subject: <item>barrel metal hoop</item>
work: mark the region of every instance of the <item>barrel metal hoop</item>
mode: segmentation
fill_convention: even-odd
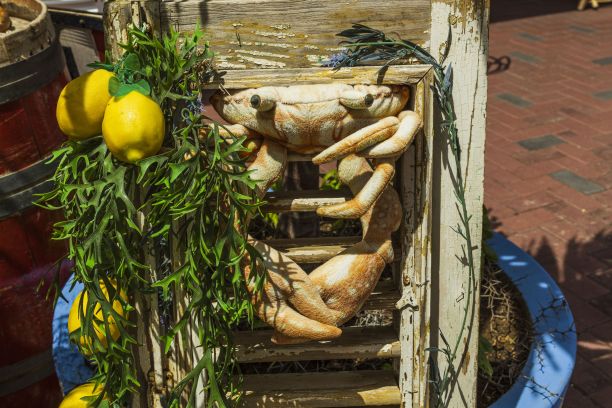
[[[39,194],[43,194],[50,191],[53,186],[53,182],[49,179],[27,189],[6,197],[0,198],[0,220],[2,219],[23,211],[33,206],[36,199],[35,195]]]
[[[49,163],[50,156],[27,167],[0,177],[0,201],[7,196],[23,190],[35,184],[38,184],[42,181],[50,179],[57,167],[57,163]]]
[[[14,393],[37,383],[53,374],[54,370],[54,364],[52,354],[52,350],[48,349],[41,353],[35,355],[11,365],[0,367],[0,397]]]
[[[50,83],[63,70],[64,64],[62,49],[59,42],[59,36],[56,36],[54,40],[49,47],[27,59],[0,68],[0,104],[7,103],[21,98]]]

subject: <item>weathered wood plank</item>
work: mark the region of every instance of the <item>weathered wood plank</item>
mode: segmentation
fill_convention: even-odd
[[[318,360],[341,359],[395,358],[399,356],[400,350],[398,337],[394,329],[390,327],[348,327],[343,329],[343,333],[341,337],[332,341],[314,342],[292,345],[274,345],[270,340],[273,330],[260,330],[245,332],[238,332],[234,335],[238,358],[241,363]]]
[[[337,255],[337,254],[360,241],[362,237],[354,236],[346,237],[320,237],[308,238],[286,239],[272,239],[264,241],[269,245],[283,252],[294,261],[298,263],[322,263]],[[401,247],[394,242],[394,249],[396,256],[396,260],[399,261],[402,251]]]
[[[318,0],[175,0],[161,2],[161,27],[165,30],[192,31],[197,23],[204,28],[222,69],[269,68],[283,68],[317,66],[331,55],[339,51],[337,32],[349,28],[354,23],[364,23],[427,46],[429,37],[431,4],[429,0],[389,0],[383,4],[374,0],[352,0],[341,2]]]
[[[428,380],[427,376],[430,321],[430,314],[431,250],[430,244],[431,220],[432,156],[433,134],[432,130],[431,73],[416,87],[415,104],[414,110],[424,118],[423,130],[415,139],[411,147],[404,156],[401,165],[402,178],[400,192],[405,213],[402,226],[403,251],[405,255],[402,263],[400,281],[402,297],[398,304],[402,363],[399,367],[400,388],[405,406],[420,407],[426,406]]]
[[[244,376],[244,386],[245,394],[243,407],[263,407],[267,408],[292,406],[299,407],[344,407],[398,405],[401,401],[396,379],[391,371],[380,371],[369,370],[365,371],[314,373],[248,375]]]
[[[377,310],[386,310],[391,311],[396,309],[396,305],[400,298],[400,294],[397,289],[394,282],[387,280],[381,280],[377,285],[370,296],[366,301],[362,309],[366,311]]]
[[[290,211],[297,212],[302,212],[315,211],[319,207],[343,203],[352,198],[351,192],[347,189],[339,190],[307,190],[279,192],[268,193],[263,199],[268,203],[264,205],[263,210],[269,212],[286,212]]]
[[[286,86],[298,84],[316,84],[337,83],[373,85],[384,83],[388,85],[399,84],[417,84],[432,67],[428,65],[395,65],[381,71],[380,67],[364,66],[344,68],[335,71],[328,67],[318,68],[266,69],[227,70],[220,81],[226,89],[236,89],[255,88],[269,85],[280,86]],[[213,83],[204,85],[204,89],[217,89],[220,83]]]
[[[360,241],[361,237],[356,236],[352,237],[325,237],[307,238],[285,239],[272,239],[264,241],[274,248],[284,253],[295,262],[300,263],[321,263],[327,261],[340,252]]]
[[[449,140],[440,130],[442,125],[438,122],[434,123],[434,165],[432,245],[433,253],[431,303],[431,347],[443,347],[444,343],[437,333],[442,333],[453,350],[458,344],[456,357],[453,362],[454,374],[447,390],[450,395],[443,405],[450,407],[476,407],[477,354],[478,346],[478,308],[480,273],[480,248],[482,224],[484,154],[487,92],[487,74],[489,1],[437,0],[432,2],[431,51],[444,50],[450,31],[452,40],[445,65],[453,64],[453,95],[461,154],[461,172],[466,192],[466,201],[472,235],[472,244],[478,247],[473,252],[475,264],[475,276],[470,277],[470,273],[460,259],[469,248],[464,249],[465,240],[450,228],[460,223],[453,184],[457,171],[448,147]],[[447,366],[445,357],[438,352],[437,360],[439,368],[443,373]]]

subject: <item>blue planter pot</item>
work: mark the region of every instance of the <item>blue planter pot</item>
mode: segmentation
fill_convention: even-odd
[[[556,408],[561,407],[564,395],[567,390],[575,363],[577,339],[574,320],[568,305],[560,289],[547,272],[527,253],[499,234],[495,234],[488,242],[498,256],[498,265],[513,282],[523,296],[533,323],[534,336],[527,362],[515,384],[489,408]]]
[[[560,289],[544,269],[529,255],[501,235],[496,234],[488,243],[498,255],[500,267],[514,283],[523,296],[534,325],[534,339],[527,361],[519,378],[509,391],[493,404],[489,408],[556,408],[561,407],[563,397],[567,389],[574,366],[576,354],[576,335],[573,317]],[[84,359],[75,346],[68,342],[67,322],[70,306],[82,288],[82,284],[77,284],[73,289],[67,284],[56,307],[53,324],[53,352],[57,373],[65,394],[76,386],[88,380],[94,373],[93,369],[87,366]]]
[[[86,364],[86,360],[79,352],[77,346],[69,342],[69,335],[67,325],[70,308],[77,295],[83,288],[82,283],[77,283],[70,291],[72,276],[63,289],[54,311],[54,317],[52,325],[53,341],[53,357],[58,378],[64,395],[74,388],[90,379],[94,374],[94,370]]]

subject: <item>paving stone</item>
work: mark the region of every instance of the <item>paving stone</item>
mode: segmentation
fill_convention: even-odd
[[[586,408],[599,408],[600,406],[593,403],[588,396],[584,394],[576,387],[571,384],[566,393],[563,400],[563,407],[573,408],[577,407]]]
[[[524,32],[517,34],[522,38],[533,42],[537,42],[542,41],[542,37],[528,33]]]
[[[612,56],[608,56],[610,57],[607,57],[596,59],[592,61],[593,63],[604,66],[608,65],[612,65]]]
[[[515,51],[509,54],[511,55],[511,56],[521,61],[533,64],[537,64],[540,60],[539,58],[519,51]]]
[[[609,377],[587,359],[581,355],[580,347],[578,351],[578,356],[572,378],[572,384],[584,394],[589,395],[608,384],[610,380]],[[570,406],[567,408],[576,408],[578,407]]]
[[[522,140],[517,143],[528,150],[537,150],[542,149],[556,145],[560,144],[565,143],[563,140],[556,136],[552,135],[546,135],[538,137]]]
[[[594,182],[581,177],[569,170],[562,170],[549,174],[552,178],[566,185],[571,188],[584,194],[588,195],[604,191],[605,189],[600,185]]]
[[[596,30],[590,27],[583,26],[579,25],[570,25],[568,28],[573,31],[581,33],[594,33],[597,31]]]
[[[603,295],[590,300],[589,303],[595,307],[599,310],[611,316],[612,316],[612,294],[608,293],[610,294]]]
[[[519,96],[513,94],[507,93],[503,93],[497,95],[498,98],[507,102],[515,106],[522,108],[530,107],[533,104]]]
[[[605,407],[609,407],[612,400],[612,385],[608,385],[594,392],[590,397],[597,402],[600,406]]]
[[[590,303],[582,299],[569,290],[568,292],[564,293],[575,319],[576,326],[579,333],[585,332],[590,328],[610,321],[610,315],[608,315]]]
[[[610,290],[601,284],[595,281],[585,274],[575,272],[570,266],[564,266],[565,282],[561,284],[561,288],[565,291],[569,290],[584,300],[589,301],[599,297],[610,294]],[[576,274],[581,275],[580,279],[575,278]]]
[[[605,91],[597,92],[593,94],[596,98],[604,100],[612,100],[612,90],[607,90]]]

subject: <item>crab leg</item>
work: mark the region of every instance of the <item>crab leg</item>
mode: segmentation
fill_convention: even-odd
[[[391,180],[395,172],[393,162],[388,160],[382,160],[376,167],[372,175],[361,189],[356,194],[353,199],[343,203],[320,207],[316,211],[319,216],[324,216],[334,218],[359,218],[365,214],[379,198]]]
[[[276,250],[261,242],[253,240],[253,245],[262,256],[267,275],[267,279],[264,285],[264,292],[260,299],[253,298],[259,317],[276,329],[272,341],[279,343],[291,342],[288,338],[307,338],[311,340],[333,339],[341,334],[341,330],[332,324],[341,317],[340,312],[329,309],[323,301],[317,289],[308,276],[298,265]],[[248,281],[249,272],[245,267],[245,275]]]
[[[350,154],[358,152],[392,137],[398,128],[399,122],[399,118],[391,116],[382,119],[370,125],[363,128],[344,138],[326,149],[312,159],[314,164],[319,165],[344,157]]]
[[[304,337],[314,340],[330,339],[337,337],[341,334],[341,330],[331,324],[338,319],[339,313],[328,308],[321,298],[316,287],[305,272],[297,264],[281,253],[264,243],[250,238],[251,243],[261,256],[262,261],[266,268],[267,278],[264,288],[264,294],[260,299],[253,299],[259,317],[275,328],[276,334],[272,341],[281,342],[285,339],[295,337]],[[252,171],[251,178],[257,181],[257,194],[262,198],[270,186],[279,178],[283,171],[286,163],[286,149],[280,145],[268,139],[264,139],[260,149],[256,154],[254,161],[249,165],[248,170]],[[248,283],[249,270],[245,267],[244,272]]]
[[[344,323],[355,315],[372,292],[386,264],[391,262],[394,256],[390,238],[391,233],[398,228],[401,218],[401,208],[397,194],[393,188],[387,186],[370,211],[361,217],[363,232],[363,240],[334,257],[310,273],[309,278],[316,286],[326,305],[335,312],[327,317],[334,317],[334,322],[325,322],[337,326]],[[351,155],[340,161],[339,172],[341,180],[350,187],[353,192],[361,191],[373,174],[372,169],[365,158]],[[300,327],[303,316],[287,311],[285,316],[275,324],[277,330],[272,340],[279,344],[293,344],[322,339],[316,337],[319,326],[306,336],[303,332],[286,330],[283,326],[279,331],[279,323],[284,324],[288,317],[300,319],[297,323]]]
[[[415,135],[419,132],[422,127],[422,121],[418,114],[412,111],[402,111],[398,116],[400,123],[398,129],[392,137],[376,145],[367,148],[359,152],[359,155],[368,158],[383,158],[396,157],[407,150]]]
[[[287,160],[287,152],[286,148],[275,142],[269,139],[264,139],[252,162],[246,170],[251,171],[251,179],[257,182],[256,192],[261,199],[271,186],[283,173]]]
[[[387,117],[350,135],[329,147],[313,158],[313,163],[318,165],[347,156],[348,154],[357,153],[365,157],[372,158],[376,158],[393,157],[397,156],[407,149],[415,135],[421,127],[422,123],[419,115],[411,111],[403,111],[396,117]]]
[[[393,231],[398,229],[401,219],[401,208],[398,195],[392,187],[387,186],[370,211],[361,217],[363,232],[363,240],[355,245],[347,249],[310,273],[310,279],[316,284],[323,299],[329,307],[341,313],[341,318],[336,321],[335,325],[340,325],[356,314],[372,291],[378,280],[386,264],[391,262],[394,256],[390,238]],[[365,180],[372,174],[372,170],[366,159],[352,154],[341,161],[339,167],[339,174],[343,182],[354,192],[360,191],[364,188]]]

